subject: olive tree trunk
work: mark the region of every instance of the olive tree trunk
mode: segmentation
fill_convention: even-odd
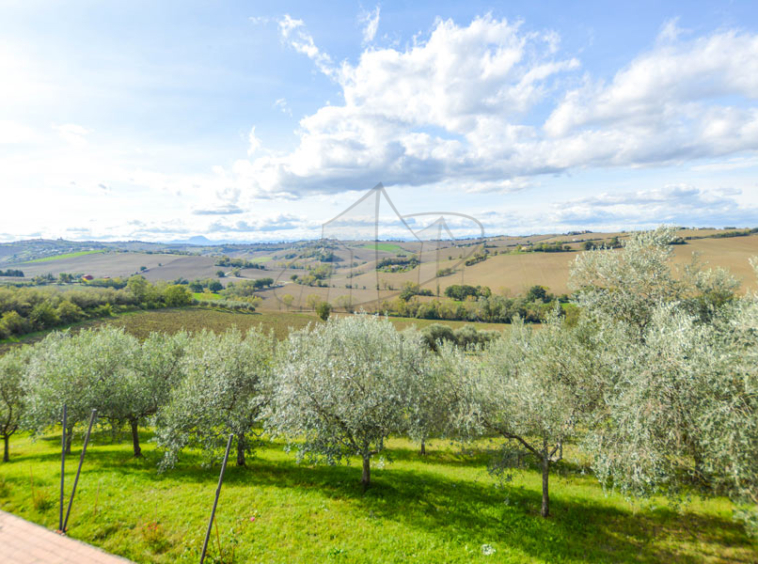
[[[134,457],[141,457],[142,453],[140,443],[138,428],[138,420],[131,420],[130,423],[132,436],[133,448],[133,453]]]
[[[365,456],[364,454],[363,461],[363,470],[361,482],[365,490],[370,484],[370,456]]]
[[[70,425],[66,432],[67,433],[66,437],[66,441],[65,454],[70,455],[72,451],[73,433],[74,429],[74,425]]]
[[[541,517],[548,517],[549,513],[549,478],[550,460],[547,451],[542,461],[542,494]]]
[[[245,456],[246,443],[246,439],[244,434],[237,434],[237,454],[236,465],[239,467],[243,467],[246,465]]]
[[[4,435],[4,447],[3,462],[9,462],[9,435]]]

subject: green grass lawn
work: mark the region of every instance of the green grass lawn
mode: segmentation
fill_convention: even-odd
[[[63,259],[75,258],[81,256],[106,252],[105,248],[98,250],[92,250],[75,252],[52,256],[35,259],[24,262],[23,264],[31,264],[35,263],[48,262],[56,260]]]
[[[228,467],[216,519],[228,563],[232,545],[236,543],[236,563],[365,563],[574,562],[695,563],[757,562],[758,552],[731,518],[731,504],[723,499],[695,500],[675,511],[662,499],[631,506],[618,495],[605,495],[594,479],[569,463],[559,464],[551,481],[552,517],[539,518],[540,476],[536,471],[523,470],[505,487],[498,487],[486,470],[486,454],[464,455],[440,440],[432,442],[427,458],[417,455],[416,446],[404,440],[390,440],[385,463],[373,462],[372,485],[364,494],[359,483],[360,469],[358,462],[333,467],[301,465],[276,442],[265,442],[245,468]],[[113,444],[109,432],[101,432],[90,442],[69,524],[69,535],[139,562],[183,564],[197,562],[220,468],[202,468],[198,453],[184,452],[176,469],[159,474],[155,468],[160,456],[146,432],[143,436],[144,459],[133,459],[128,439]],[[0,505],[2,509],[54,529],[58,519],[59,434],[33,442],[27,437],[13,438],[10,463],[0,463]],[[78,436],[67,466],[67,490],[73,481],[82,441]],[[208,562],[217,562],[218,550],[215,530]],[[482,545],[490,545],[496,552],[485,556]],[[32,500],[32,475],[38,507]]]

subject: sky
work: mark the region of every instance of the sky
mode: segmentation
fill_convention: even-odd
[[[451,212],[475,217],[488,235],[644,229],[666,223],[685,226],[758,226],[758,4],[754,1],[608,1],[408,2],[357,3],[184,1],[73,1],[0,0],[0,242],[39,237],[78,240],[177,241],[202,236],[211,240],[272,241],[319,238],[323,226],[381,182],[400,214]],[[383,237],[406,237],[402,226],[389,222]]]

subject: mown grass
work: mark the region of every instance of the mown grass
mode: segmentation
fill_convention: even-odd
[[[723,499],[695,500],[676,511],[662,499],[632,506],[617,495],[605,495],[594,479],[569,462],[559,464],[552,479],[552,517],[539,518],[540,475],[534,470],[521,470],[507,486],[500,488],[486,470],[487,455],[480,451],[466,456],[443,441],[434,441],[426,458],[418,455],[414,444],[396,438],[388,443],[390,463],[374,462],[371,487],[364,493],[359,483],[359,463],[331,467],[299,465],[279,442],[264,442],[246,468],[228,467],[216,519],[227,563],[234,544],[237,562],[308,563],[318,562],[371,563],[557,562],[712,563],[758,562],[758,552],[731,518],[731,505]],[[175,469],[159,475],[155,468],[160,456],[147,433],[143,434],[145,458],[133,459],[128,441],[112,443],[109,433],[96,433],[87,453],[69,525],[69,535],[139,562],[184,564],[197,561],[218,477],[218,467],[202,468],[198,452],[186,452]],[[0,508],[51,528],[57,527],[57,491],[59,476],[59,434],[33,442],[24,436],[12,441],[12,462],[0,465]],[[69,491],[81,443],[79,437],[66,470]],[[33,504],[29,473],[34,475],[35,495],[49,498],[53,504]],[[209,562],[219,554],[214,530]],[[483,555],[482,545],[491,545],[495,554]]]
[[[97,250],[92,250],[75,252],[40,258],[26,261],[22,264],[29,264],[47,262],[53,261],[61,259],[65,259],[74,258],[87,255],[102,253],[107,251],[104,249]]]

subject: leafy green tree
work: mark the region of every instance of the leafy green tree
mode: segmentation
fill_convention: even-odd
[[[65,299],[60,302],[60,303],[56,309],[56,314],[62,323],[73,323],[83,318],[84,314],[81,308],[75,304]]]
[[[165,469],[174,465],[181,450],[188,446],[199,446],[209,463],[223,447],[229,434],[236,435],[237,466],[245,466],[245,454],[252,451],[251,436],[260,417],[262,408],[268,403],[275,342],[273,336],[264,334],[260,329],[252,329],[245,335],[234,329],[219,335],[203,331],[190,339],[181,363],[184,377],[171,392],[169,402],[158,411],[156,432],[158,444],[165,452],[161,466]]]
[[[0,338],[6,338],[12,335],[20,335],[29,331],[29,322],[16,311],[7,311],[0,316]]]
[[[148,419],[157,413],[160,407],[168,403],[171,391],[182,379],[181,361],[190,338],[186,332],[180,332],[173,335],[162,333],[151,333],[135,353],[129,370],[123,372],[119,381],[110,386],[109,413],[115,422],[127,422],[131,432],[134,457],[142,456],[139,434],[139,426],[147,423]]]
[[[354,308],[352,296],[348,295],[341,295],[336,299],[336,303],[337,307],[343,309],[347,312],[352,313]]]
[[[569,285],[575,293],[575,300],[583,312],[597,319],[615,320],[623,322],[642,331],[651,320],[654,309],[661,303],[679,301],[686,295],[683,283],[674,276],[670,263],[672,251],[671,242],[676,236],[676,230],[669,228],[660,228],[654,231],[636,234],[630,238],[620,252],[608,250],[580,253],[571,266]]]
[[[547,303],[552,301],[553,297],[548,291],[546,287],[539,285],[533,285],[529,290],[526,295],[526,300],[530,302],[540,302]]]
[[[489,347],[478,369],[464,371],[461,377],[462,387],[454,418],[463,437],[474,437],[495,434],[506,440],[492,467],[494,472],[508,478],[510,474],[509,469],[522,463],[525,458],[532,457],[538,464],[542,473],[542,499],[541,516],[549,516],[549,476],[552,465],[561,460],[564,441],[576,434],[576,425],[582,416],[581,388],[576,385],[577,379],[576,347],[567,331],[563,328],[554,314],[540,331],[533,331],[520,322],[516,322],[508,335],[493,342]]]
[[[372,457],[382,452],[390,434],[407,428],[408,382],[410,375],[409,359],[417,357],[417,342],[404,339],[389,321],[364,314],[330,321],[313,329],[291,333],[274,384],[272,408],[267,419],[267,428],[274,434],[287,436],[291,448],[297,449],[299,459],[320,460],[333,464],[349,456],[359,456],[363,463],[362,483],[365,488],[370,484],[370,462]]]
[[[322,302],[322,298],[316,294],[309,294],[306,299],[306,305],[309,309],[316,310],[318,304]]]
[[[696,262],[677,277],[668,261],[674,230],[661,229],[631,237],[620,252],[602,251],[579,255],[572,274],[582,312],[577,327],[586,327],[591,339],[604,345],[594,369],[586,374],[600,398],[592,408],[593,417],[585,443],[599,478],[631,495],[648,495],[659,492],[677,495],[685,488],[696,487],[725,494],[748,505],[754,516],[758,515],[758,475],[754,462],[758,455],[758,381],[757,366],[758,302],[755,296],[735,297],[736,281],[723,270],[704,271]]]
[[[431,437],[444,435],[450,426],[450,405],[453,400],[455,387],[451,381],[458,378],[459,374],[450,370],[450,366],[443,354],[433,354],[428,346],[425,336],[414,330],[403,331],[403,336],[409,343],[409,355],[404,359],[409,373],[408,384],[408,434],[411,439],[419,443],[421,456],[426,455],[427,442]],[[443,343],[438,346],[454,346],[450,343]]]
[[[48,301],[44,301],[35,305],[29,315],[29,320],[36,329],[42,330],[52,328],[60,323],[60,319],[54,306]]]
[[[135,298],[139,302],[144,302],[147,294],[148,288],[150,284],[142,275],[134,275],[129,278],[126,286],[128,290]]]
[[[136,339],[125,334],[123,330],[108,327],[98,330],[85,330],[73,336],[69,333],[52,333],[36,346],[29,364],[26,382],[27,396],[25,418],[29,427],[38,434],[60,423],[63,404],[67,405],[68,417],[67,441],[66,450],[70,452],[72,435],[76,425],[85,422],[89,417],[92,409],[97,409],[102,416],[115,422],[119,417],[118,391],[133,365],[138,347]]]
[[[325,321],[329,319],[331,312],[332,308],[330,303],[326,301],[320,301],[316,306],[316,312],[319,318]]]
[[[28,363],[30,347],[12,349],[0,358],[0,435],[4,441],[3,462],[9,462],[10,458],[9,442],[10,438],[20,427],[25,404],[25,391],[23,385],[26,369]]]
[[[288,311],[291,307],[293,303],[295,298],[290,294],[284,294],[281,299],[282,301],[285,305]]]
[[[179,307],[189,305],[192,301],[192,295],[187,287],[183,285],[168,285],[163,291],[163,297],[167,306],[170,307]]]

